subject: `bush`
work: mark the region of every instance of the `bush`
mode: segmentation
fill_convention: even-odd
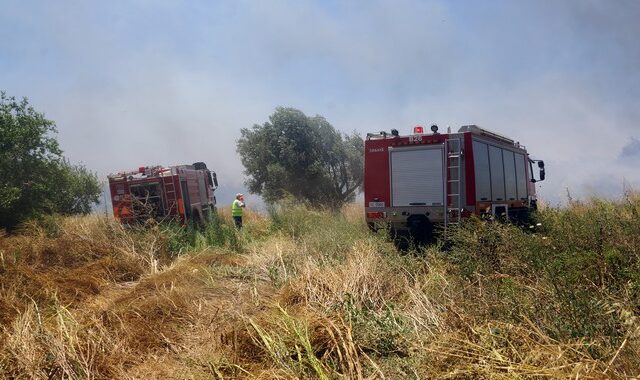
[[[66,161],[54,135],[56,131],[54,122],[45,118],[43,114],[36,111],[30,106],[26,98],[20,102],[0,91],[0,228],[13,229],[20,223],[30,218],[35,218],[54,213],[69,215],[90,213],[92,205],[98,202],[101,189],[96,175],[81,165],[73,165]]]
[[[443,256],[454,264],[461,276],[475,285],[467,291],[477,298],[480,291],[488,315],[519,323],[525,318],[535,321],[555,339],[571,339],[606,340],[608,345],[621,344],[629,329],[618,321],[619,308],[640,310],[631,305],[639,305],[640,269],[640,240],[633,231],[640,231],[640,219],[635,217],[640,206],[640,198],[631,195],[622,202],[616,201],[594,200],[588,203],[573,203],[565,209],[546,209],[536,216],[542,225],[532,233],[513,226],[499,223],[483,223],[475,219],[464,224],[453,236],[453,247],[449,256]]]

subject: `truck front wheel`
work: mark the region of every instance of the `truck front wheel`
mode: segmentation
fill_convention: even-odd
[[[204,221],[202,216],[199,210],[195,209],[192,212],[192,221],[194,225],[195,227],[196,225],[199,229],[203,229],[204,227]]]

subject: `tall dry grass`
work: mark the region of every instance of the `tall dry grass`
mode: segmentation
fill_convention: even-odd
[[[640,375],[639,265],[640,199],[632,194],[619,201],[594,200],[560,209],[548,208],[536,216],[542,226],[526,231],[508,225],[471,221],[450,235],[449,251],[433,247],[421,253],[399,254],[383,235],[368,232],[359,206],[350,206],[339,213],[316,211],[297,205],[271,209],[268,216],[248,213],[243,230],[237,232],[223,211],[204,229],[155,224],[143,229],[129,229],[103,217],[57,218],[25,226],[19,235],[0,236],[0,378],[49,378],[308,379],[432,379],[518,378],[627,379]]]

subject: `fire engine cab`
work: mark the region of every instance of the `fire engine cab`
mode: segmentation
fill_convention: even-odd
[[[198,223],[204,222],[209,214],[215,210],[216,200],[214,192],[218,185],[216,174],[208,169],[205,163],[199,162],[191,165],[183,165],[167,167],[157,166],[145,166],[133,171],[115,173],[108,176],[109,184],[114,216],[124,223],[140,222],[149,219],[163,220],[176,218],[183,224],[191,220]]]
[[[385,226],[390,229],[394,238],[410,237],[419,243],[432,241],[435,231],[442,230],[474,214],[480,216],[494,216],[520,222],[526,221],[531,210],[536,209],[535,182],[545,180],[544,161],[530,159],[524,146],[509,138],[474,125],[463,126],[456,132],[439,133],[435,124],[427,134],[422,126],[416,126],[411,135],[401,137],[396,129],[390,132],[368,133],[365,143],[364,197],[367,223],[373,230]],[[533,178],[533,164],[538,166],[538,178]]]

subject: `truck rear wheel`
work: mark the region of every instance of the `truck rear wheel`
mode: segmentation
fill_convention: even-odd
[[[419,250],[424,247],[429,245],[435,242],[434,225],[425,215],[412,215],[407,220],[407,229],[401,229],[391,228],[389,231],[389,235],[395,246],[400,252],[405,252],[413,247]]]
[[[432,244],[434,241],[434,227],[432,222],[424,215],[411,215],[407,220],[407,225],[409,232],[411,238],[417,247],[426,246]]]

